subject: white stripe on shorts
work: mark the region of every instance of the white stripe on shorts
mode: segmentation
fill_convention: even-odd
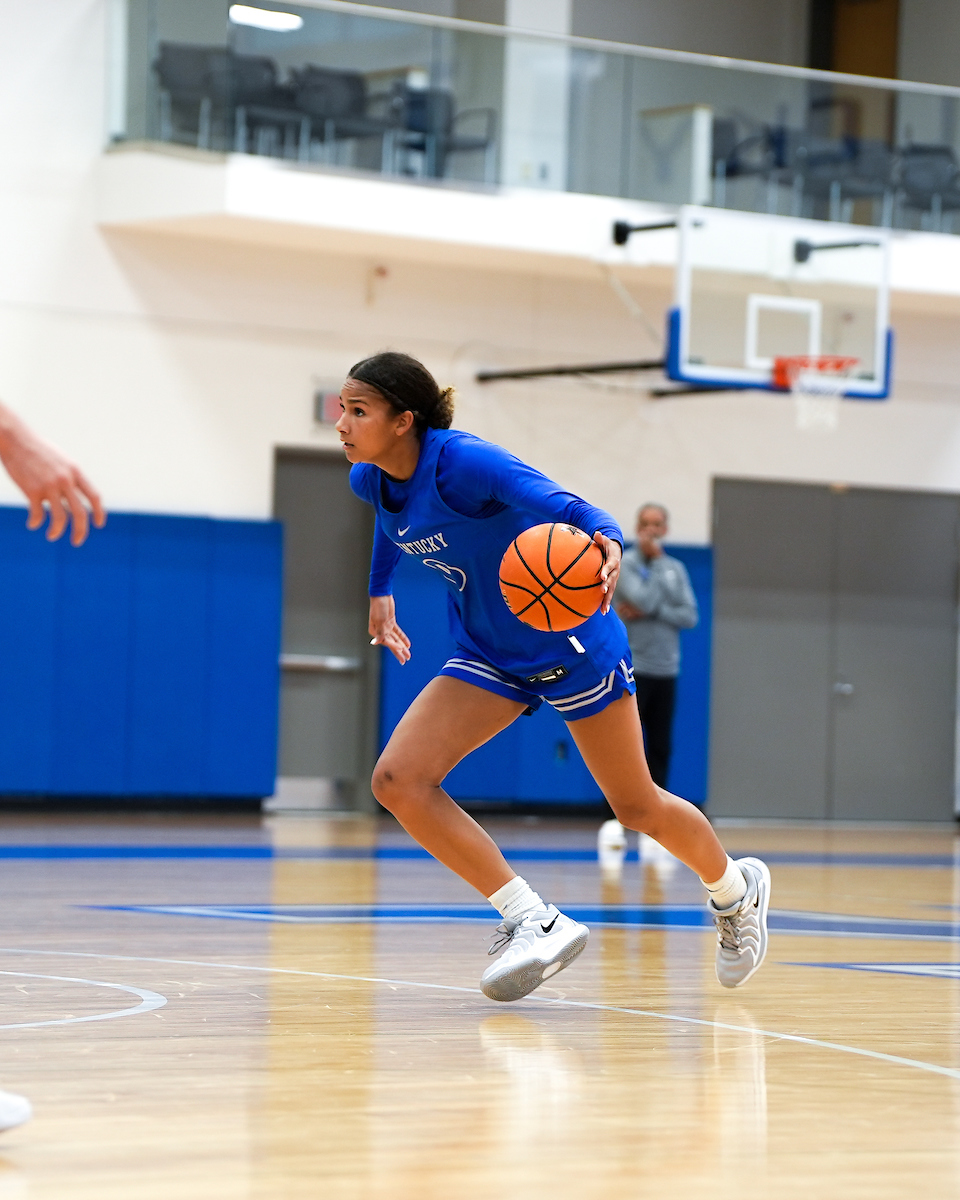
[[[580,701],[585,699],[588,701],[598,695],[602,694],[609,684],[614,672],[608,676],[603,678],[596,684],[583,692],[562,697],[557,700],[558,704],[568,704],[575,701]]]
[[[472,673],[510,688],[515,691],[521,691],[515,683],[501,674],[497,669],[485,663],[471,660],[451,659],[444,664],[444,669],[451,667],[461,671]]]
[[[480,660],[466,660],[457,658],[453,658],[444,663],[445,667],[448,666],[474,670],[478,673],[483,673],[487,674],[501,682],[508,683],[513,683],[507,677],[496,668],[489,664]]]
[[[561,712],[571,711],[594,703],[613,690],[616,672],[612,671],[599,685],[588,691],[573,696],[565,697],[555,701],[548,700],[554,709]]]

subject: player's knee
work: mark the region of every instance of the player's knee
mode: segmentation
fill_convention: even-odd
[[[373,793],[378,802],[389,811],[396,814],[413,794],[417,781],[413,774],[400,763],[389,759],[380,758],[374,770],[371,783]]]
[[[609,802],[618,820],[627,828],[654,836],[654,830],[659,827],[659,817],[662,806],[659,794],[655,789],[651,790],[644,789],[621,797],[608,797]]]
[[[652,823],[650,811],[642,806],[631,804],[611,805],[616,817],[625,828],[642,833],[650,833],[650,827]]]
[[[392,811],[392,802],[397,794],[397,782],[396,773],[390,767],[381,760],[375,766],[371,782],[371,789],[377,801],[387,809]]]

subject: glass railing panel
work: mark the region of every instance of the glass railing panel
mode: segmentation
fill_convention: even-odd
[[[494,183],[498,176],[498,135],[503,88],[504,42],[480,34],[285,4],[282,12],[300,21],[295,28],[269,29],[226,19],[227,5],[206,0],[130,0],[127,136],[226,152],[240,152],[394,174]]]
[[[847,77],[710,59],[573,39],[551,39],[457,21],[380,12],[369,15],[322,0],[297,5],[261,0],[261,18],[231,20],[224,0],[128,0],[127,138],[280,158],[304,164],[477,185],[492,184],[609,195],[674,204],[689,202],[739,209],[908,228],[951,230],[960,210],[960,90],[912,85],[883,86]],[[276,20],[286,28],[263,28]]]

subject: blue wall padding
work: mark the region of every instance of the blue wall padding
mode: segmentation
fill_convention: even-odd
[[[282,543],[279,523],[117,513],[78,550],[63,540],[52,545],[24,528],[25,510],[0,507],[0,794],[208,796],[265,796],[275,789],[281,612]]]
[[[445,786],[457,799],[560,803],[588,803],[601,800],[600,792],[583,763],[561,718],[546,705],[531,717],[521,717],[489,743],[472,754],[450,773]],[[381,701],[381,747],[385,744],[408,705],[454,651],[447,624],[447,593],[434,572],[424,570],[418,560],[403,555],[394,587],[399,622],[412,641],[412,659],[402,668],[388,652],[382,652]],[[684,659],[678,697],[670,787],[701,806],[706,800],[712,569],[711,548],[674,546],[669,551],[687,565],[701,611],[700,626],[681,635]]]

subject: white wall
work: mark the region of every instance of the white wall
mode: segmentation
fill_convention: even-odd
[[[572,33],[581,36],[802,66],[807,62],[807,28],[809,0],[671,0],[573,0]],[[503,22],[504,0],[375,0],[388,7],[499,23]],[[933,3],[949,4],[951,0],[926,0]]]
[[[807,26],[808,0],[723,0],[713,3],[694,0],[574,0],[574,18],[572,32],[578,35],[681,50],[803,66],[807,61]]]
[[[960,82],[960,5],[954,0],[900,0],[898,63],[898,74],[901,79],[957,86]]]
[[[311,423],[310,400],[314,379],[337,380],[358,357],[385,346],[401,347],[423,356],[441,379],[461,386],[457,424],[501,442],[628,522],[637,503],[653,495],[671,507],[679,540],[707,540],[709,480],[716,473],[960,490],[960,307],[956,299],[898,301],[898,379],[895,399],[887,404],[846,404],[837,434],[797,431],[789,401],[761,394],[652,400],[645,392],[609,390],[611,382],[475,385],[476,366],[648,356],[659,346],[610,289],[599,267],[594,281],[509,271],[263,247],[160,234],[104,232],[94,224],[96,165],[103,141],[106,32],[103,0],[48,0],[41,6],[0,0],[0,120],[5,131],[0,176],[0,395],[83,463],[116,509],[268,516],[274,446],[335,444],[335,436]],[[669,301],[667,282],[635,294],[656,325]],[[40,78],[48,82],[33,105],[22,103]],[[2,479],[0,501],[13,502],[17,493]]]

